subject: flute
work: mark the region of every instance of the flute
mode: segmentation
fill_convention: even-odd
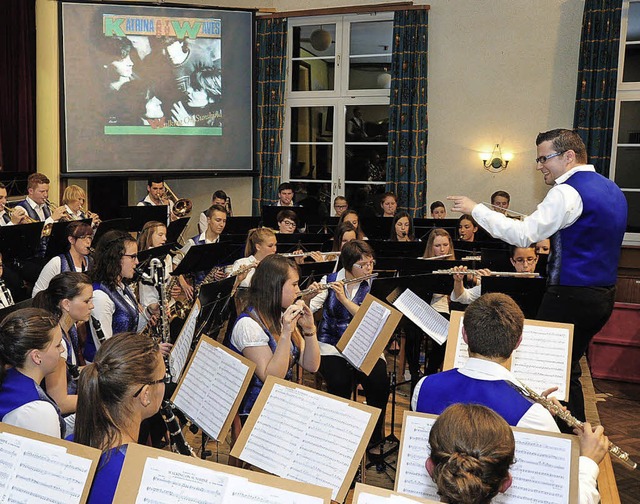
[[[488,276],[514,277],[525,278],[538,278],[542,277],[537,273],[533,272],[499,272],[491,271]],[[469,274],[479,276],[486,276],[481,273],[480,270],[476,270],[456,271],[452,268],[450,269],[435,270],[431,273],[434,274],[455,275],[458,274],[464,275]]]
[[[341,280],[325,284],[320,284],[319,288],[308,288],[302,291],[297,295],[296,300],[300,299],[308,295],[325,290],[329,289],[332,285],[336,284],[340,284],[345,285],[352,283],[359,282],[375,278],[379,275],[377,273],[370,274],[348,280]]]
[[[313,253],[317,253],[323,256],[340,256],[340,251],[332,252],[326,252],[310,251],[312,252],[294,253],[282,253],[277,255],[287,258],[302,258],[311,256]]]
[[[420,257],[417,259],[428,260],[438,260],[447,258],[452,256],[452,254],[447,254],[443,255],[430,257]]]
[[[543,406],[570,426],[584,431],[584,426],[583,422],[574,417],[567,411],[560,407],[551,400],[539,394],[520,382],[520,386],[514,384],[515,388],[524,396],[529,398]],[[633,470],[637,468],[637,463],[630,458],[629,454],[613,443],[609,442],[608,452]]]

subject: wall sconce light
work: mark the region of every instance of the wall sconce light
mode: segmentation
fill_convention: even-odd
[[[510,160],[513,158],[512,154],[508,153],[502,154],[499,144],[496,144],[492,152],[490,153],[482,153],[480,156],[483,162],[483,165],[485,169],[491,172],[496,173],[500,172],[506,169]]]

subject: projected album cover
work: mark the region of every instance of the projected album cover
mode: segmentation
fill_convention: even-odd
[[[252,144],[252,15],[248,12],[133,6],[62,3],[62,26],[66,168],[68,172],[219,170],[251,170]]]

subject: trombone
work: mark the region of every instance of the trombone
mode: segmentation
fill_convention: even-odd
[[[181,199],[177,198],[176,194],[171,190],[167,183],[164,184],[165,190],[165,199],[173,203],[173,207],[172,211],[173,215],[177,218],[185,217],[191,213],[193,204],[191,200],[185,198]]]

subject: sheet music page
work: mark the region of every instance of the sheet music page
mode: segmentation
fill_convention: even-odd
[[[460,317],[460,323],[458,329],[458,335],[456,343],[456,349],[454,361],[453,368],[460,368],[464,366],[469,358],[468,351],[468,346],[465,342],[462,335],[463,321],[464,317]]]
[[[447,338],[449,329],[449,321],[438,312],[429,304],[409,289],[406,289],[392,304],[420,328],[439,344],[444,344]]]
[[[373,300],[365,314],[342,353],[348,360],[358,368],[360,368],[377,337],[380,333],[391,312],[379,303]]]
[[[182,411],[197,425],[213,439],[219,440],[221,430],[242,387],[243,382],[249,370],[248,366],[222,349],[202,341],[175,398],[174,405]]]
[[[195,303],[185,322],[184,326],[173,347],[169,357],[169,364],[172,377],[172,382],[178,383],[181,374],[187,361],[189,353],[193,340],[197,321],[200,311],[200,307],[199,303]]]
[[[240,455],[241,459],[264,470],[282,477],[330,488],[334,500],[343,482],[371,416],[368,412],[355,408],[339,400],[330,398],[305,390],[275,384]]]
[[[429,442],[429,434],[435,419],[410,415],[404,421],[402,455],[398,462],[398,467],[396,487],[396,492],[422,497],[439,501],[436,487],[426,469],[425,463],[430,453]]]
[[[552,396],[564,401],[567,397],[566,382],[566,375],[570,360],[569,343],[570,333],[568,328],[554,327],[546,327],[525,324],[523,332],[522,342],[513,355],[511,371],[525,384],[538,393],[554,386],[560,387]]]
[[[516,462],[511,466],[510,470],[513,480],[512,486],[503,494],[498,494],[493,501],[499,504],[534,503],[547,504],[564,504],[569,502],[571,456],[571,440],[566,438],[559,438],[540,434],[536,434],[514,431],[514,436],[516,444],[515,455]]]
[[[241,482],[235,480],[228,485],[226,492],[224,504],[254,504],[257,502],[261,504],[323,504],[323,498],[310,496],[296,492],[272,487],[265,485],[249,481]]]
[[[390,504],[390,497],[385,497],[367,493],[361,492],[358,496],[357,500],[353,500],[353,504]]]
[[[79,503],[81,498],[91,465],[92,460],[67,453],[66,447],[51,444],[7,433],[0,433],[0,502],[58,503],[62,504]]]
[[[174,504],[178,502],[188,502],[192,504],[214,504],[223,503],[225,491],[229,478],[234,476],[186,463],[160,457],[146,459],[136,500],[136,504]]]

